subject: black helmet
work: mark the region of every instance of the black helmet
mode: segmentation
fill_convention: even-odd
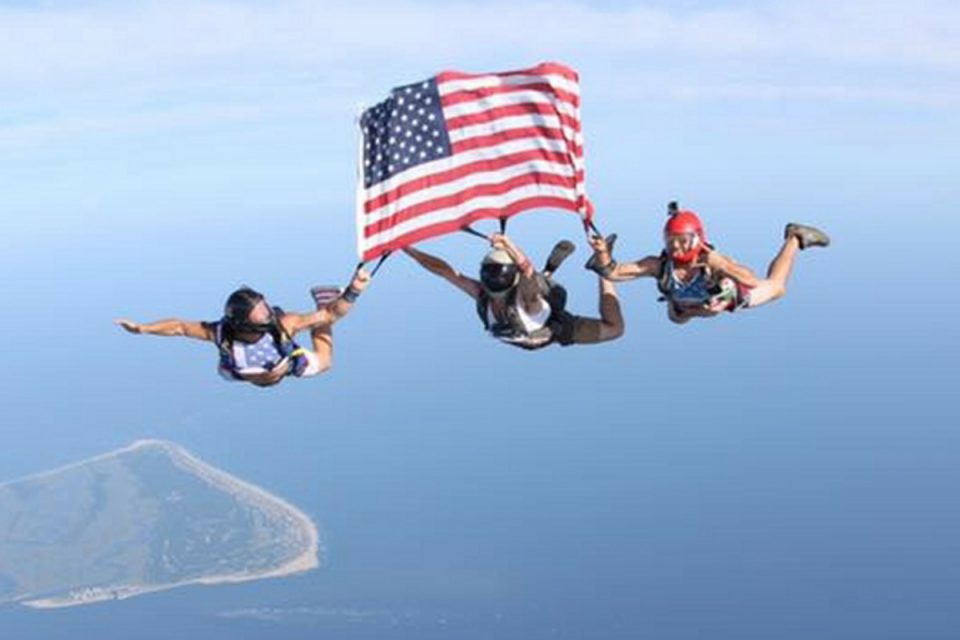
[[[236,290],[228,297],[224,309],[224,321],[237,331],[262,333],[270,329],[272,322],[272,313],[270,323],[264,324],[255,324],[250,322],[249,317],[252,311],[265,297],[260,293],[249,287],[245,286]]]
[[[481,265],[480,274],[481,283],[488,294],[494,297],[502,296],[511,290],[519,282],[519,268],[507,252],[500,249],[496,249],[485,256]]]

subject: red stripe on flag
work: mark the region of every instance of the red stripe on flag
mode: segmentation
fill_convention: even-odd
[[[580,99],[578,95],[570,93],[544,82],[536,82],[527,84],[490,87],[483,87],[474,89],[457,91],[441,96],[441,106],[446,107],[463,103],[470,102],[497,95],[501,95],[526,91],[532,91],[543,94],[551,94],[574,107],[579,107]]]
[[[453,194],[418,203],[402,209],[387,218],[365,226],[363,234],[367,237],[386,231],[395,226],[423,215],[460,205],[474,198],[488,196],[500,196],[509,194],[512,190],[533,184],[558,186],[576,189],[576,178],[547,173],[531,172],[496,183],[472,186]]]
[[[479,113],[447,118],[446,122],[448,130],[454,130],[473,125],[487,123],[504,118],[537,114],[558,117],[562,125],[572,128],[577,132],[581,131],[581,124],[578,119],[566,114],[559,113],[550,105],[538,103],[523,103],[525,104],[512,105],[494,108]]]
[[[570,163],[567,153],[556,152],[542,149],[535,149],[506,155],[498,158],[481,160],[463,165],[454,169],[429,175],[404,183],[385,193],[365,201],[364,206],[365,213],[369,213],[378,209],[405,196],[424,189],[445,184],[475,173],[495,171],[531,161],[545,161],[566,164]]]
[[[362,258],[365,262],[379,257],[387,251],[399,250],[416,243],[442,234],[455,232],[472,223],[482,219],[495,219],[506,218],[531,209],[542,208],[557,208],[577,213],[579,204],[561,198],[540,196],[518,201],[504,207],[490,207],[475,210],[455,220],[436,224],[421,228],[365,250]]]

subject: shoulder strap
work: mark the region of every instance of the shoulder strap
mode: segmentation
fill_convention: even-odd
[[[551,308],[551,317],[556,317],[563,313],[566,309],[567,297],[567,291],[564,287],[550,278],[542,277],[546,287],[544,296]]]
[[[556,285],[539,271],[535,273],[535,280],[538,286],[540,295],[547,299],[551,290]]]
[[[232,345],[233,341],[231,333],[227,328],[225,319],[221,319],[214,324],[214,342],[220,353],[222,358],[227,357],[232,361]]]
[[[667,296],[669,293],[669,279],[671,275],[671,270],[668,257],[666,251],[662,251],[659,257],[660,263],[660,268],[657,277],[657,287],[659,291],[663,296]]]
[[[482,322],[486,331],[490,329],[489,315],[488,314],[490,301],[485,291],[481,290],[481,291],[476,300],[476,311]]]
[[[284,313],[284,311],[279,306],[274,306],[272,309],[273,316],[270,331],[275,340],[280,344],[292,340],[291,336],[285,330],[280,320]]]
[[[233,338],[232,333],[225,319],[222,319],[215,324],[214,342],[219,352],[219,366],[232,377],[239,380],[243,379],[236,370],[236,364],[233,353]]]
[[[285,357],[293,355],[299,348],[299,346],[283,326],[280,318],[285,314],[281,307],[275,306],[273,310],[274,319],[270,329],[271,335],[275,342],[279,352]]]

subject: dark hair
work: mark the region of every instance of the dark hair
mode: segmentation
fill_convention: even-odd
[[[250,313],[257,304],[264,300],[264,296],[258,292],[249,287],[244,286],[231,293],[226,302],[224,308],[224,319],[228,322],[236,326],[242,326],[248,323]]]

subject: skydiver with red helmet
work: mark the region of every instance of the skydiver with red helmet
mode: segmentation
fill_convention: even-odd
[[[659,256],[649,256],[633,262],[618,263],[611,257],[616,235],[605,238],[595,236],[589,241],[595,252],[585,267],[612,281],[621,282],[643,277],[656,278],[658,287],[667,306],[668,316],[673,322],[684,323],[693,317],[709,317],[743,308],[757,307],[783,297],[797,252],[813,247],[827,247],[831,241],[825,233],[814,227],[792,223],[785,226],[783,246],[768,268],[766,278],[759,278],[749,269],[717,251],[708,241],[704,225],[695,212],[681,209],[672,201],[668,207],[668,219],[664,227],[664,249]]]

